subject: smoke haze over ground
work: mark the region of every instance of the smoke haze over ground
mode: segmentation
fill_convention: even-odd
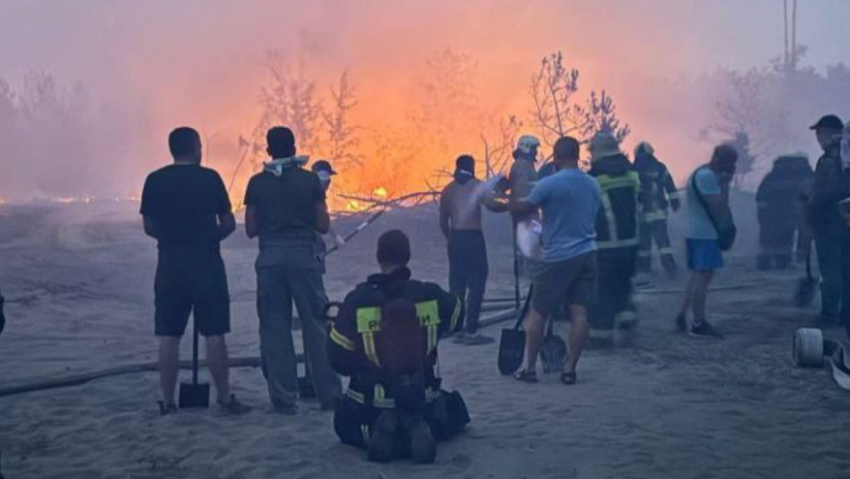
[[[515,114],[530,132],[528,83],[545,55],[562,50],[567,66],[580,69],[580,98],[593,90],[606,90],[613,96],[619,117],[632,127],[625,148],[648,138],[679,179],[707,156],[712,142],[700,131],[713,124],[715,97],[697,79],[725,66],[739,71],[764,66],[783,52],[783,13],[781,0],[725,1],[668,0],[523,2],[502,0],[440,1],[265,1],[185,0],[56,2],[13,0],[0,3],[0,74],[16,97],[34,96],[23,84],[32,71],[51,76],[61,92],[63,117],[46,106],[17,120],[16,135],[0,134],[0,197],[23,199],[44,196],[128,196],[137,194],[146,171],[168,161],[165,138],[171,127],[186,124],[197,127],[207,139],[207,161],[229,180],[240,156],[238,137],[252,134],[262,110],[258,102],[261,88],[269,84],[266,51],[278,50],[291,69],[303,64],[301,75],[313,82],[327,109],[329,88],[347,70],[359,104],[351,112],[351,122],[360,128],[358,152],[367,166],[348,175],[374,178],[374,183],[348,182],[349,189],[389,188],[392,195],[421,188],[459,153],[484,154],[480,134],[490,137],[501,119]],[[850,47],[850,0],[800,1],[796,40],[809,48],[801,64],[823,73],[830,66],[847,60]],[[427,84],[445,72],[427,66],[448,49],[465,58],[469,71],[456,80],[467,87],[460,112],[454,112],[452,99],[429,96]],[[421,113],[430,106],[442,118],[458,115],[442,126],[453,134],[437,147]],[[842,99],[820,102],[848,113],[849,85]],[[803,135],[794,149],[817,153],[813,138]],[[385,163],[410,170],[403,176],[386,174]],[[802,119],[793,120],[793,131],[805,126]],[[327,151],[301,151],[316,158]],[[252,172],[249,167],[240,172],[240,182]]]

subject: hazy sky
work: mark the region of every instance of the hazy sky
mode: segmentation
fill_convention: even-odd
[[[482,96],[491,104],[509,109],[525,96],[529,77],[545,54],[562,49],[570,65],[580,68],[586,87],[609,88],[634,122],[641,114],[630,107],[626,86],[633,76],[673,78],[710,71],[719,66],[746,68],[781,56],[783,47],[783,0],[228,0],[0,0],[0,76],[17,85],[25,72],[36,69],[51,72],[66,84],[79,80],[104,98],[132,98],[144,104],[157,135],[164,135],[173,124],[192,124],[231,138],[250,129],[257,110],[257,95],[264,78],[263,53],[271,47],[304,57],[313,75],[326,85],[347,68],[360,94],[363,114],[401,115],[409,96],[409,86],[421,74],[426,58],[448,47],[469,54],[480,63]],[[850,0],[799,0],[797,41],[810,47],[804,63],[820,69],[839,62],[850,63]],[[162,144],[156,154],[165,154]]]

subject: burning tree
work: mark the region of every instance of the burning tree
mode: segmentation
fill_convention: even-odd
[[[523,123],[515,116],[511,115],[506,119],[502,119],[499,124],[498,130],[495,134],[495,139],[489,141],[483,132],[480,135],[484,150],[485,177],[488,179],[495,175],[506,171],[511,160],[513,149],[516,144],[519,133]]]
[[[362,167],[364,158],[358,151],[360,140],[358,133],[362,128],[352,124],[350,116],[352,111],[358,104],[354,88],[350,85],[347,71],[340,76],[337,87],[330,86],[331,101],[332,106],[330,111],[322,114],[328,137],[328,156],[337,170],[344,171],[356,167]]]
[[[423,138],[428,142],[422,145],[422,149],[432,154],[444,156],[448,159],[456,155],[458,151],[468,150],[472,145],[462,143],[477,136],[478,127],[485,119],[476,93],[477,89],[476,81],[478,65],[469,55],[446,49],[427,60],[427,71],[422,82],[417,86],[416,96],[420,99],[411,119],[419,133],[418,137]]]
[[[293,132],[298,140],[299,149],[309,154],[317,152],[320,144],[320,122],[323,112],[322,103],[316,92],[316,81],[307,78],[305,65],[303,59],[299,60],[295,68],[288,64],[283,54],[275,50],[267,52],[267,67],[271,80],[271,86],[261,88],[260,99],[263,111],[258,129],[264,131],[275,125],[287,125]],[[260,151],[264,150],[266,145],[262,145]]]
[[[621,141],[629,134],[629,126],[625,124],[621,126],[613,99],[603,90],[598,96],[594,90],[583,105],[576,102],[576,96],[579,90],[579,71],[575,68],[570,69],[565,66],[562,52],[557,52],[544,57],[537,73],[532,76],[529,92],[535,106],[531,112],[533,123],[541,136],[544,143],[552,147],[558,138],[569,135],[578,136],[580,141],[586,141],[598,131],[606,131],[611,133]]]

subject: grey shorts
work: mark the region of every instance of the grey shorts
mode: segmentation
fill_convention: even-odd
[[[536,311],[546,316],[557,313],[562,306],[568,307],[575,305],[587,307],[595,302],[597,289],[597,275],[596,252],[592,251],[569,259],[557,262],[540,262],[537,266],[536,274],[533,281],[532,306]]]

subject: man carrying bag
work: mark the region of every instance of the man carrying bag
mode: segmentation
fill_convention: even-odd
[[[730,250],[735,240],[736,232],[729,204],[729,185],[734,174],[738,155],[736,151],[731,145],[723,144],[715,147],[710,164],[699,167],[689,179],[687,190],[688,210],[687,208],[688,228],[686,243],[688,267],[691,273],[680,311],[675,319],[678,332],[686,332],[695,337],[723,337],[706,319],[705,307],[708,288],[713,278],[715,270],[723,266],[722,252]],[[688,329],[687,313],[690,308],[693,312],[693,322]]]

